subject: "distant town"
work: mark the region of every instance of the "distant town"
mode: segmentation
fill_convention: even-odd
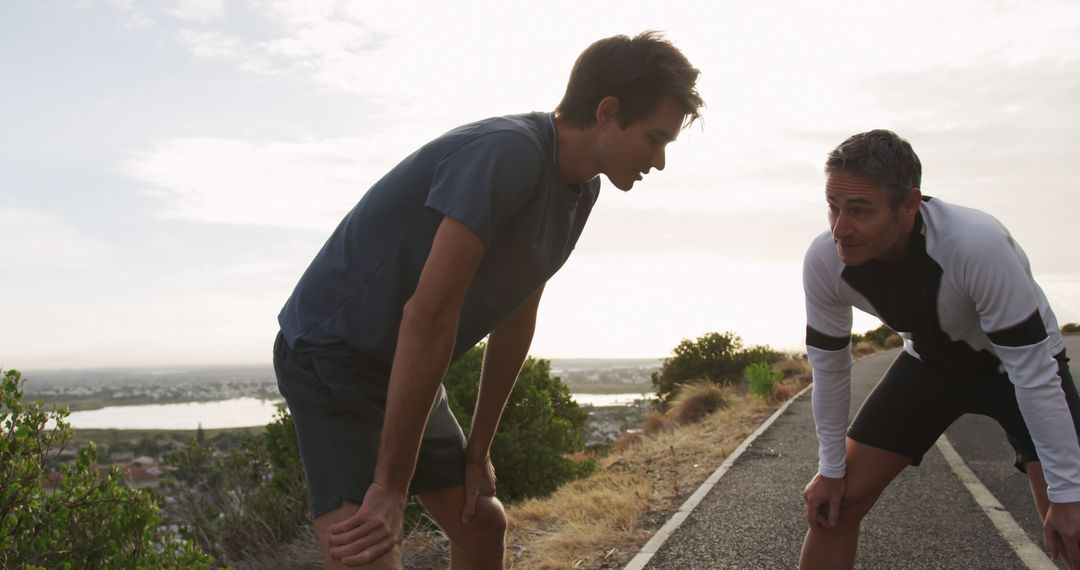
[[[273,371],[269,366],[232,366],[183,369],[109,369],[48,371],[23,370],[25,398],[67,407],[74,411],[129,405],[219,401],[240,398],[281,399]],[[127,484],[138,487],[155,486],[160,476],[171,469],[164,461],[165,453],[197,436],[194,432],[174,430],[77,430],[76,440],[54,459],[54,465],[74,461],[78,450],[90,440],[98,445],[101,470],[111,464],[121,466]],[[651,375],[661,367],[662,359],[551,359],[552,374],[562,379],[574,394],[648,393],[652,391]],[[581,436],[586,446],[612,444],[622,433],[639,425],[641,416],[650,406],[649,400],[640,400],[633,405],[589,407],[589,420]],[[228,446],[237,436],[229,430],[214,430],[207,442],[222,447]],[[51,488],[57,481],[45,480],[44,484]]]
[[[110,369],[43,371],[21,370],[27,381],[24,389],[27,397],[67,406],[73,411],[121,405],[213,401],[247,397],[266,399],[280,399],[273,369],[269,366],[225,366],[184,369]],[[610,393],[651,391],[651,374],[660,368],[661,359],[552,359],[552,374],[559,377],[576,393]]]

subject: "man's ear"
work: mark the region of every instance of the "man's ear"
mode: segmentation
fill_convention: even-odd
[[[596,110],[596,120],[599,125],[604,126],[610,124],[620,124],[620,102],[618,98],[614,96],[606,96],[598,104]]]
[[[918,211],[922,200],[922,195],[919,187],[914,187],[905,198],[901,206],[904,215],[913,218]]]

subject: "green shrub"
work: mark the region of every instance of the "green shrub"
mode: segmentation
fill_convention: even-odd
[[[750,392],[764,401],[769,401],[782,377],[782,373],[772,370],[770,365],[764,362],[760,362],[748,366],[746,370],[746,377]]]
[[[587,419],[587,412],[571,399],[569,389],[559,378],[551,375],[549,361],[530,357],[524,363],[492,444],[491,457],[498,479],[497,496],[507,502],[550,494],[564,482],[588,475],[596,468],[593,460],[575,461],[564,456],[583,449],[581,434]],[[462,427],[468,432],[475,406],[485,345],[479,345],[471,349],[450,367],[444,381],[451,408]]]
[[[745,367],[751,363],[762,361],[772,363],[782,359],[783,355],[764,345],[744,348],[740,337],[731,332],[719,333],[712,332],[694,340],[684,339],[674,350],[672,356],[664,360],[660,371],[652,374],[652,381],[658,397],[669,403],[677,384],[702,379],[721,385],[733,384],[741,381]]]
[[[1074,323],[1067,323],[1061,327],[1062,333],[1080,333],[1080,324]]]
[[[165,480],[164,488],[173,500],[166,511],[221,564],[232,564],[242,561],[262,558],[265,553],[300,537],[307,531],[311,522],[303,473],[291,416],[283,408],[261,435],[245,437],[239,445],[223,453],[216,453],[215,448],[200,444],[196,438],[186,446],[167,455],[166,462],[177,469]]]
[[[124,486],[121,470],[115,466],[102,473],[97,464],[97,452],[93,443],[82,447],[74,464],[60,466],[54,474],[47,474],[46,467],[72,438],[74,431],[66,421],[67,409],[44,411],[41,401],[23,402],[21,373],[9,369],[3,376],[0,386],[0,568],[44,567],[49,568],[209,568],[213,561],[191,541],[181,539],[161,526],[159,508],[152,494]],[[48,478],[56,482],[55,490],[48,492],[42,483]]]

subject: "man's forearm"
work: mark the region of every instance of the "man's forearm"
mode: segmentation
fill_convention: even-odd
[[[456,330],[457,315],[436,317],[406,310],[403,317],[389,383],[388,396],[374,481],[396,491],[405,492],[414,471],[423,433],[440,383],[445,373],[452,355]]]
[[[504,409],[529,350],[535,328],[536,311],[541,291],[537,291],[526,303],[490,334],[485,354],[476,407],[471,425],[467,452],[470,460],[475,462],[482,461],[488,453]]]
[[[850,406],[850,374],[845,372],[840,373],[815,369],[814,378],[814,385],[811,395],[816,434],[819,444],[819,473],[826,477],[835,478],[843,477],[846,471],[845,440],[848,423],[848,410]]]

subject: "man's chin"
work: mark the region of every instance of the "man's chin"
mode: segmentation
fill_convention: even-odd
[[[862,265],[870,260],[867,256],[851,252],[845,253],[842,247],[838,247],[837,249],[839,257],[844,264],[851,267]]]

